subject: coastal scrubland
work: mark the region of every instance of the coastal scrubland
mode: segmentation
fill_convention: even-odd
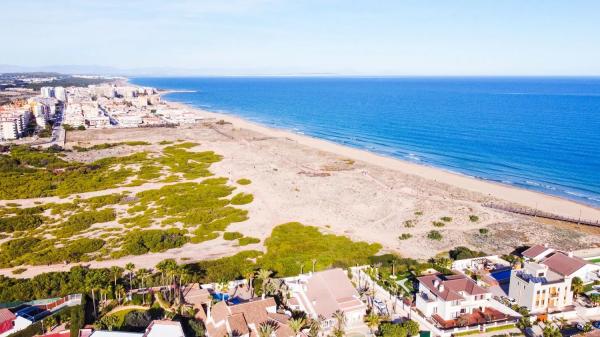
[[[68,270],[77,262],[102,267],[131,263],[148,268],[167,257],[182,262],[213,260],[237,254],[267,253],[281,231],[275,229],[282,223],[299,223],[313,225],[318,233],[379,246],[380,251],[424,260],[460,245],[501,254],[523,245],[546,242],[564,249],[577,249],[600,244],[599,231],[516,215],[484,207],[487,202],[503,203],[501,199],[391,168],[304,144],[287,133],[239,127],[239,123],[217,123],[220,118],[190,127],[118,130],[88,130],[67,133],[66,151],[38,150],[18,146],[6,149],[0,157],[2,167],[0,183],[0,265],[2,274],[27,278],[47,271]],[[279,263],[289,269],[312,268],[305,257],[270,263],[272,268],[283,270]],[[285,234],[299,241],[317,235],[314,231],[299,227]],[[279,254],[294,256],[283,250]]]
[[[228,184],[227,178],[214,178],[209,170],[211,164],[219,161],[222,157],[210,151],[197,152],[189,150],[199,144],[188,142],[181,142],[161,148],[158,152],[143,151],[120,157],[106,157],[87,163],[67,160],[65,151],[41,150],[16,145],[0,156],[3,169],[0,173],[1,199],[27,199],[54,196],[61,197],[53,202],[35,202],[33,207],[22,207],[17,203],[6,203],[0,210],[0,232],[3,236],[0,242],[0,267],[49,264],[111,259],[132,255],[140,255],[180,247],[189,242],[195,243],[215,239],[232,223],[248,220],[247,211],[233,206],[252,203],[253,194],[239,193],[231,196],[236,187]],[[83,199],[77,193],[102,191],[143,185],[148,183],[162,183],[161,187],[144,189],[136,193],[127,191],[103,194]],[[110,149],[119,146],[142,146],[150,143],[136,141],[94,145],[81,152]],[[242,237],[238,237],[240,245],[254,243],[253,238]]]

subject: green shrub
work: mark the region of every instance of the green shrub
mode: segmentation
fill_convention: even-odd
[[[26,270],[27,272],[27,268],[17,268],[13,270],[12,269],[12,274],[15,274],[16,275],[24,273]]]
[[[231,202],[232,205],[242,205],[250,203],[253,201],[253,195],[251,194],[239,193],[232,197]]]
[[[317,227],[303,225],[299,223],[286,223],[274,228],[270,237],[263,242],[268,252],[260,258],[261,267],[277,272],[281,277],[298,274],[298,263],[309,261],[317,259],[316,268],[321,269],[332,267],[345,267],[368,263],[368,258],[378,252],[382,246],[378,244],[369,244],[365,242],[355,242],[344,236],[338,236],[331,234],[322,234]]]
[[[261,240],[257,238],[251,237],[243,237],[238,239],[238,245],[241,246],[245,246],[247,245],[260,243]]]
[[[243,237],[243,234],[242,234],[238,232],[225,232],[223,235],[223,239],[229,241],[235,240]]]
[[[434,227],[444,227],[445,225],[445,223],[444,222],[434,221],[432,223]]]
[[[409,228],[411,228],[415,226],[415,220],[406,220],[404,223],[404,227]]]
[[[244,178],[237,180],[237,183],[240,185],[247,185],[251,184],[251,180]]]
[[[451,259],[456,260],[460,260],[474,258],[489,255],[484,252],[476,251],[475,251],[463,246],[459,246],[454,248],[449,251],[449,255]]]
[[[452,221],[452,217],[445,216],[443,217],[442,217],[439,219],[445,222],[450,222]]]
[[[399,240],[406,240],[412,238],[412,235],[409,233],[403,233],[400,237],[399,235]]]
[[[115,210],[110,208],[97,211],[92,211],[81,213],[77,213],[69,217],[60,227],[55,233],[59,237],[67,237],[78,233],[89,228],[92,224],[114,221],[116,218]]]
[[[35,229],[44,223],[44,217],[40,215],[36,214],[23,214],[4,218],[0,218],[0,232],[7,232],[22,231],[31,229]]]
[[[433,240],[437,241],[441,241],[443,237],[441,233],[439,231],[433,230],[427,234],[427,238]]]
[[[125,236],[123,246],[123,252],[127,255],[141,255],[150,252],[161,252],[173,248],[177,248],[182,246],[189,241],[185,234],[187,232],[177,229],[170,229],[168,230],[147,230],[130,232]]]
[[[477,222],[479,221],[479,217],[476,215],[469,215],[469,220],[472,222]]]
[[[484,235],[488,234],[489,230],[486,228],[480,228],[479,231],[480,234]]]

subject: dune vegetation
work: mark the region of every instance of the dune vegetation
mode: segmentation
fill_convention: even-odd
[[[0,156],[0,199],[25,199],[51,196],[70,197],[64,202],[36,202],[36,207],[23,207],[15,202],[0,206],[0,267],[98,260],[163,251],[181,246],[189,242],[197,243],[218,238],[231,223],[248,220],[247,211],[234,206],[252,203],[253,194],[241,193],[231,196],[236,187],[228,185],[228,179],[211,177],[210,165],[222,159],[212,151],[198,152],[190,150],[199,144],[184,142],[166,146],[159,152],[140,152],[121,157],[107,157],[88,163],[69,161],[65,153],[52,150],[39,150],[21,146],[13,146]],[[164,183],[160,188],[142,189],[137,192],[108,193],[88,198],[80,198],[77,193],[106,190],[111,188],[140,186],[146,183]],[[122,142],[96,145],[84,151],[95,151],[118,146],[130,146],[149,145],[144,142]],[[233,238],[242,246],[261,240],[241,236]]]

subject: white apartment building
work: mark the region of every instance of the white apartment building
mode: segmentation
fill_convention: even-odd
[[[62,102],[65,102],[67,99],[67,93],[64,87],[55,87],[54,90],[54,95],[56,99]]]
[[[533,313],[551,313],[569,311],[573,304],[573,294],[571,290],[572,280],[576,277],[580,279],[585,283],[593,282],[599,278],[600,266],[588,263],[584,260],[574,256],[570,253],[560,252],[547,246],[537,245],[526,250],[522,254],[526,261],[522,269],[512,270],[509,289],[509,296],[515,299],[518,305],[527,307]]]
[[[526,261],[541,263],[547,265],[552,269],[558,270],[561,274],[567,274],[574,278],[574,277],[578,277],[585,283],[590,283],[596,280],[600,279],[600,266],[595,264],[590,263],[578,257],[575,257],[572,252],[564,252],[548,247],[548,245],[534,245],[522,253],[522,255]]]
[[[526,262],[523,269],[517,269],[512,271],[509,289],[509,296],[514,299],[519,306],[524,306],[534,314],[563,311],[573,304],[573,294],[571,290],[572,277],[563,275],[552,270],[546,265],[533,262]]]
[[[54,97],[54,88],[52,87],[41,87],[40,92],[42,97],[45,98],[50,98]]]
[[[21,137],[24,133],[29,122],[31,117],[31,112],[27,109],[20,108],[7,111],[2,111],[0,114],[0,139],[5,140],[14,140]]]

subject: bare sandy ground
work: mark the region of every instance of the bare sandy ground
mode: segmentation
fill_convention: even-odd
[[[433,168],[409,163],[287,132],[259,126],[237,118],[208,112],[202,112],[208,119],[205,124],[175,128],[91,130],[70,132],[67,137],[67,146],[133,140],[143,140],[155,144],[163,140],[185,140],[201,143],[193,150],[212,150],[224,156],[224,160],[213,165],[211,170],[215,175],[229,178],[232,184],[241,177],[251,179],[253,184],[237,187],[242,191],[255,194],[254,202],[243,207],[249,210],[249,220],[232,225],[227,229],[263,239],[269,236],[272,228],[281,223],[296,221],[320,227],[323,232],[347,236],[353,239],[381,243],[386,251],[395,252],[407,257],[425,259],[460,245],[464,245],[491,253],[506,253],[521,245],[547,242],[559,248],[569,250],[600,246],[600,230],[520,216],[484,207],[482,203],[491,201],[509,204],[519,204],[558,214],[577,217],[581,210],[582,218],[600,219],[600,210],[563,199],[479,180]],[[151,267],[164,258],[175,258],[181,261],[193,261],[229,255],[244,249],[262,249],[261,245],[237,247],[231,242],[218,239],[198,244],[191,244],[162,253],[131,257],[111,261],[91,262],[91,266],[102,267],[133,262],[139,267]],[[95,152],[71,153],[72,159],[90,161],[102,156],[124,155],[141,150],[145,147],[121,147]],[[42,272],[70,269],[70,265],[29,267],[20,277],[29,277]],[[114,190],[136,191],[160,187],[160,183]],[[426,235],[434,229],[444,235],[441,241],[429,240]],[[51,201],[55,197],[13,201],[25,206],[37,201]],[[434,227],[433,223],[442,217],[452,217],[443,227]],[[84,197],[112,192],[111,190],[80,194]],[[398,239],[404,232],[413,236],[406,240]],[[479,221],[471,222],[468,215],[478,215]],[[9,270],[0,270],[0,274],[12,276]],[[488,228],[488,234],[480,234],[480,228]],[[158,150],[157,144],[144,148]],[[413,224],[406,228],[407,220]],[[231,123],[221,124],[220,119]]]

